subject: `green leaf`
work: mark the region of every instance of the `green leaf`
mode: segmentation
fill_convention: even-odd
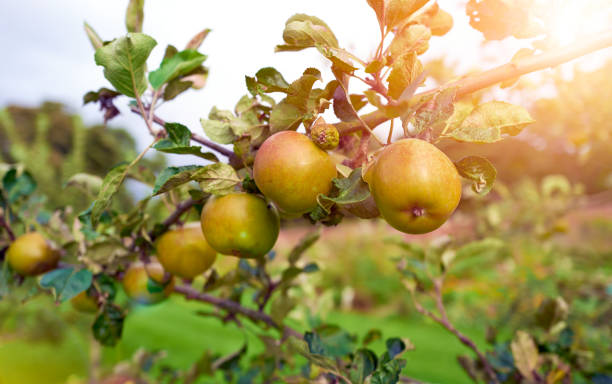
[[[386,340],[386,342],[387,352],[390,359],[394,359],[397,356],[404,352],[407,348],[405,343],[402,339],[398,338],[391,338]]]
[[[423,66],[417,57],[416,53],[410,52],[399,57],[393,64],[391,72],[387,80],[389,87],[389,95],[396,100],[400,98],[405,89],[411,85],[416,81],[420,79],[419,75],[423,72]]]
[[[84,24],[84,28],[88,38],[94,49],[96,50],[102,47],[103,45],[103,41],[93,28],[87,23],[85,22]]]
[[[23,197],[26,197],[32,194],[37,188],[37,184],[32,175],[26,171],[20,173],[16,168],[12,168],[3,175],[2,182],[2,186],[6,194],[9,203],[14,203]]]
[[[477,106],[471,112],[456,128],[451,131],[449,136],[459,141],[483,143],[489,143],[502,140],[504,135],[517,135],[526,126],[534,121],[526,110],[522,107],[499,101],[491,101]]]
[[[523,331],[517,331],[516,335],[510,346],[514,360],[514,364],[523,377],[529,381],[535,380],[534,379],[533,373],[538,366],[538,362],[539,356],[536,344],[530,335]]]
[[[283,78],[282,74],[272,67],[266,67],[261,69],[256,73],[255,78],[258,85],[263,86],[259,89],[263,92],[287,92],[290,84]]]
[[[163,60],[158,69],[149,73],[149,80],[154,89],[159,89],[164,84],[179,76],[184,75],[199,67],[206,58],[206,56],[194,50],[188,49],[180,52],[167,59]]]
[[[204,192],[215,194],[225,194],[230,192],[241,181],[236,172],[230,165],[223,163],[216,163],[205,166],[192,166],[168,167],[162,171],[156,180],[152,193],[154,195],[161,194],[188,182],[193,181],[199,182]]]
[[[153,196],[161,194],[193,180],[193,174],[203,167],[192,165],[187,166],[168,167],[161,172],[156,179],[152,194]]]
[[[382,338],[382,332],[378,329],[370,329],[364,337],[362,341],[363,345],[367,345],[377,340]]]
[[[313,47],[317,44],[338,48],[338,42],[335,36],[327,24],[320,19],[316,17],[303,14],[296,14],[287,20],[283,34],[284,45],[276,45],[275,52],[288,51],[298,51],[307,48]]]
[[[99,176],[86,173],[78,173],[73,175],[64,183],[63,188],[74,187],[80,188],[82,190],[93,195],[98,193],[102,185],[103,180]]]
[[[220,110],[213,106],[209,114],[208,119],[201,119],[200,122],[207,137],[216,142],[222,144],[229,144],[235,141],[239,137],[250,129],[253,123],[235,116],[231,111],[225,110]]]
[[[398,383],[400,378],[400,374],[402,370],[406,364],[406,360],[402,359],[395,359],[383,364],[372,374],[370,384],[394,384]]]
[[[320,194],[317,199],[320,207],[328,213],[333,204],[344,205],[357,203],[366,200],[370,195],[369,185],[363,181],[361,168],[355,168],[351,173],[348,178],[334,178],[333,183],[337,189],[337,193],[332,194],[335,196],[328,196]]]
[[[204,167],[194,174],[194,179],[199,182],[203,191],[212,194],[221,195],[229,193],[233,190],[235,186],[241,182],[234,168],[227,164],[223,163],[216,163]]]
[[[144,4],[144,0],[130,0],[128,6],[126,13],[126,19],[125,21],[128,32],[142,32],[142,28],[144,16],[144,10],[143,12]]]
[[[190,146],[191,138],[191,131],[183,125],[178,123],[166,123],[164,127],[169,137],[161,140],[154,145],[153,148],[161,152],[178,154],[190,154],[198,156],[207,160],[216,162],[218,159],[212,152],[202,152],[202,146]]]
[[[287,341],[289,348],[292,352],[297,353],[301,355],[306,358],[309,362],[328,371],[335,372],[337,368],[336,367],[334,360],[326,356],[311,353],[309,348],[309,344],[305,341],[297,338],[291,335]]]
[[[450,88],[446,88],[435,94],[433,98],[424,103],[425,104],[418,108],[414,116],[413,123],[414,130],[413,134],[417,134],[427,129],[434,130],[437,132],[438,127],[444,126],[447,120],[452,116],[454,109],[453,103],[457,89],[454,87]],[[406,121],[402,120],[402,122],[406,128]]]
[[[40,286],[45,289],[52,289],[55,297],[57,301],[62,302],[70,299],[89,288],[92,282],[92,274],[89,270],[83,269],[75,272],[74,268],[65,268],[61,269],[55,269],[43,275],[40,281]]]
[[[109,346],[114,346],[120,340],[122,333],[125,316],[121,309],[114,305],[107,305],[103,307],[102,312],[98,315],[93,324],[92,327],[94,338],[99,341],[102,345]]]
[[[153,38],[141,33],[130,33],[125,36],[114,40],[106,45],[98,49],[95,54],[95,63],[104,67],[104,75],[109,82],[114,86],[116,90],[130,97],[135,97],[142,94],[147,88],[147,80],[145,76],[146,60],[157,43]]]
[[[273,107],[270,114],[270,131],[273,133],[285,130],[296,130],[302,121],[304,114],[300,108],[292,104],[285,99],[284,99]]]
[[[481,195],[486,195],[491,189],[496,178],[496,168],[485,158],[477,156],[469,156],[462,159],[455,163],[456,168],[461,176],[472,181],[473,181],[472,188],[475,192]]]
[[[295,245],[291,251],[288,256],[288,260],[291,265],[295,265],[305,251],[309,249],[320,237],[320,229],[317,229],[311,232],[310,232],[301,238],[299,242]]]
[[[349,377],[353,383],[358,384],[364,383],[367,377],[375,371],[378,363],[377,357],[372,350],[363,348],[356,351],[353,360],[349,369]]]
[[[113,197],[117,192],[126,176],[129,169],[129,164],[121,164],[110,170],[103,180],[100,190],[96,199],[93,204],[91,212],[91,222],[94,228],[96,226],[101,215],[110,205]]]

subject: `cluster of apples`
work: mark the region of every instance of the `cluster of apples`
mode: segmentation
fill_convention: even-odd
[[[280,228],[279,210],[283,215],[295,216],[308,212],[316,207],[318,194],[328,194],[332,189],[332,180],[337,176],[336,165],[330,156],[305,135],[294,131],[282,131],[271,136],[263,143],[256,154],[253,170],[254,182],[265,197],[244,192],[235,192],[222,196],[211,197],[204,206],[199,225],[187,225],[164,233],[156,242],[157,257],[145,265],[141,262],[132,263],[125,273],[123,280],[124,290],[130,298],[143,303],[160,302],[172,292],[175,277],[190,280],[212,267],[218,253],[245,258],[259,258],[268,253],[276,242]],[[430,232],[443,224],[457,207],[461,196],[461,182],[455,166],[446,155],[430,143],[416,139],[404,139],[387,146],[379,152],[364,174],[364,181],[368,183],[377,211],[392,226],[402,232],[416,234]],[[56,267],[60,254],[50,246],[39,233],[31,233],[22,236],[12,243],[7,252],[7,260],[13,269],[23,275],[36,275]],[[73,306],[86,311],[96,311],[96,301],[91,293],[84,292],[73,299]],[[160,285],[160,289],[150,290],[150,279]]]

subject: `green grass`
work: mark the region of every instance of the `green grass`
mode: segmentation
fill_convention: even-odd
[[[129,358],[140,346],[150,350],[166,350],[167,356],[162,362],[178,368],[185,368],[198,359],[207,348],[223,354],[231,353],[241,347],[246,338],[249,344],[249,352],[256,353],[263,348],[254,334],[230,324],[224,326],[218,319],[195,315],[196,310],[205,309],[199,303],[187,302],[178,297],[156,306],[133,308],[126,321],[123,339],[115,348],[103,348],[103,361],[112,364]],[[456,355],[468,352],[461,344],[437,324],[417,319],[383,318],[353,313],[334,313],[327,315],[327,322],[342,324],[345,329],[362,337],[369,329],[377,328],[383,331],[384,337],[396,336],[409,338],[417,348],[404,355],[408,361],[404,374],[431,383],[466,383],[470,382],[456,361]],[[79,334],[76,330],[72,330],[65,341],[58,345],[13,341],[0,344],[0,384],[19,384],[40,383],[55,384],[64,383],[70,374],[85,377],[87,372],[89,346],[87,337]],[[482,345],[481,330],[463,329],[469,335],[474,337]],[[370,346],[378,353],[382,352],[384,347],[382,339]]]

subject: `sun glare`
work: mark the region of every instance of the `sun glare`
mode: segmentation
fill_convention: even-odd
[[[576,42],[582,37],[592,35],[612,28],[612,0],[541,0],[538,4],[544,12],[544,28],[556,45],[564,46]]]

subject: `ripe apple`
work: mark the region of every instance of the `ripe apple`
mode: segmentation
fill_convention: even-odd
[[[425,141],[417,139],[404,139],[390,145],[384,149],[376,159],[374,163],[366,172],[364,179],[369,185],[371,193],[382,216],[391,226],[403,232],[413,234],[421,234],[435,230],[445,222],[458,205],[461,195],[461,183],[459,175],[452,161],[441,151],[433,145]]]
[[[318,147],[304,135],[293,131],[281,131],[267,138],[256,153],[253,171],[255,183],[265,196],[274,202],[281,211],[290,214],[300,214],[313,210],[317,205],[317,195],[322,194],[328,194],[332,187],[332,180],[337,174],[335,164],[329,155]]]
[[[132,300],[142,304],[153,304],[162,301],[170,295],[174,287],[174,277],[170,277],[170,280],[165,280],[165,271],[160,263],[153,258],[146,265],[140,261],[133,262],[126,271],[123,280],[123,286],[126,293]]]
[[[215,261],[217,252],[209,245],[202,233],[200,226],[195,223],[196,225],[187,225],[181,228],[165,232],[157,241],[156,246],[158,260],[165,270],[176,276],[188,279],[192,279],[210,268]]]
[[[55,268],[59,260],[60,256],[59,252],[39,233],[35,232],[31,232],[22,235],[12,242],[6,253],[6,258],[9,264],[14,271],[23,276],[32,276],[41,274]]]
[[[278,213],[274,207],[266,203],[264,199],[252,194],[242,193],[233,193],[223,196],[210,198],[203,208],[201,218],[202,231],[209,244],[217,251],[224,254],[231,254],[243,258],[254,258],[263,256],[271,250],[277,240],[280,226]]]

